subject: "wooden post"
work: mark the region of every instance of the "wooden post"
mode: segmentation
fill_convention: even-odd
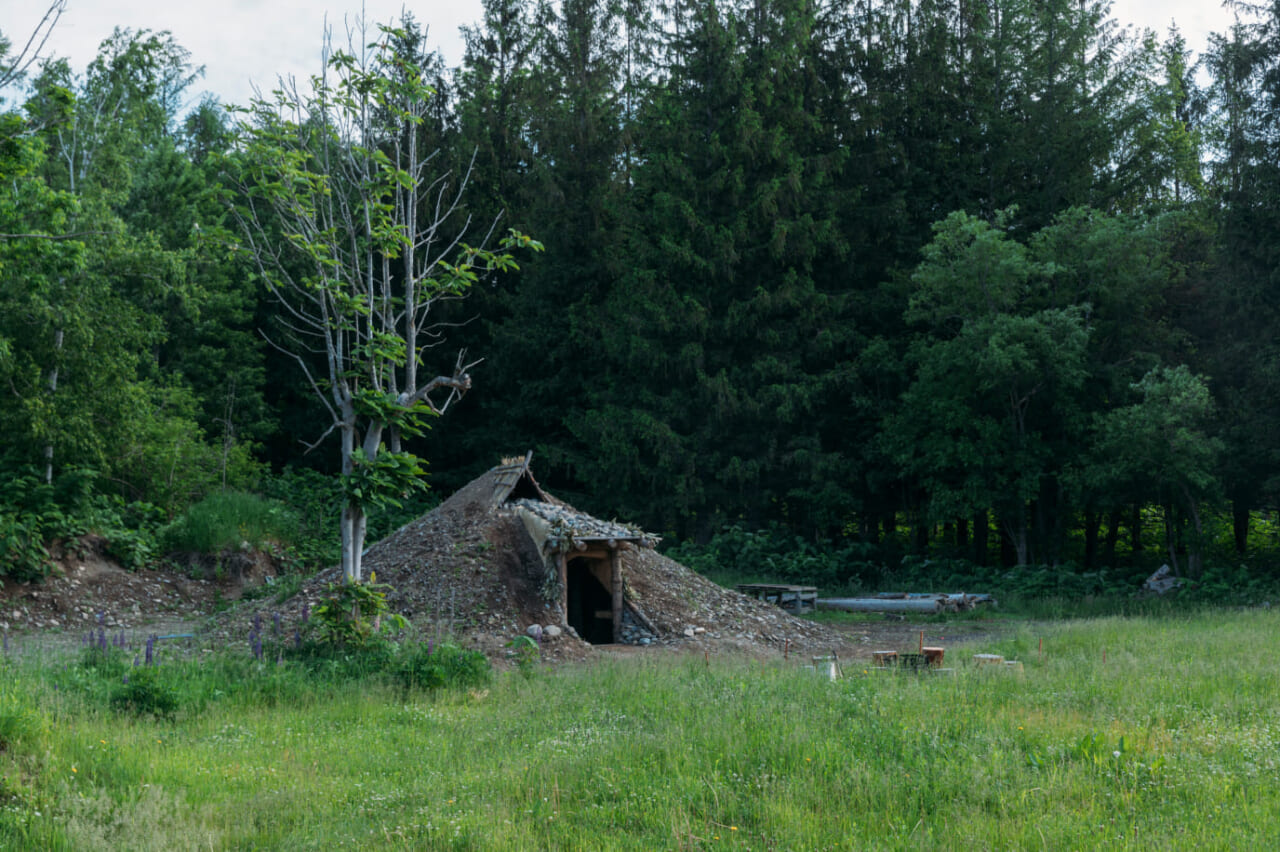
[[[562,621],[561,626],[567,628],[569,625],[567,617],[567,560],[563,551],[559,551],[556,556],[559,585],[559,599]]]
[[[613,546],[610,551],[613,635],[613,643],[620,643],[622,638],[623,594],[623,584],[621,554],[617,548]]]

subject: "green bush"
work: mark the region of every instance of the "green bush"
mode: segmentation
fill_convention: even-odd
[[[488,683],[492,676],[492,670],[486,657],[480,651],[463,649],[453,643],[444,643],[438,646],[429,642],[419,644],[404,651],[393,673],[397,682],[406,689],[474,688]]]
[[[117,679],[123,676],[129,669],[129,656],[126,651],[117,647],[110,646],[105,649],[94,643],[83,649],[79,661],[79,668],[98,676],[113,679]]]
[[[340,646],[311,639],[294,646],[282,647],[281,654],[288,663],[300,665],[314,678],[335,682],[357,681],[382,675],[395,667],[396,649],[393,643],[380,639],[358,647]]]
[[[386,592],[389,586],[371,581],[366,583],[329,583],[325,596],[312,608],[310,626],[319,643],[347,647],[363,647],[381,639],[380,631],[400,631],[409,625],[404,617],[390,612],[386,602]]]
[[[111,708],[118,712],[141,716],[146,715],[169,719],[174,716],[179,704],[177,691],[165,681],[159,669],[152,667],[137,667],[122,677],[121,684],[112,691],[109,701]]]
[[[160,531],[160,545],[167,552],[181,551],[215,554],[228,547],[240,547],[244,542],[259,549],[275,544],[290,544],[298,524],[297,517],[280,502],[241,492],[223,492],[211,495],[188,508],[185,513]]]
[[[39,472],[28,466],[5,466],[0,469],[0,576],[8,576],[18,580],[40,579],[49,573],[52,563],[46,543],[52,540],[80,534],[85,531],[82,519],[76,517],[85,509],[94,476],[91,472],[71,469],[55,484],[46,484]]]
[[[263,494],[288,506],[298,520],[292,549],[307,568],[318,568],[334,564],[340,560],[339,516],[342,504],[342,489],[338,477],[307,468],[288,467],[278,475],[265,478],[260,486]],[[438,505],[438,500],[432,492],[415,492],[398,501],[399,505],[389,505],[369,512],[367,538],[368,543],[375,542]]]
[[[18,744],[36,734],[41,728],[39,717],[25,702],[16,695],[0,694],[0,752],[8,751]]]
[[[264,496],[287,505],[295,517],[296,523],[293,545],[303,564],[310,568],[317,568],[336,563],[340,558],[339,514],[341,509],[341,494],[337,478],[311,469],[290,466],[285,468],[280,474],[264,478],[260,486]]]
[[[667,555],[700,573],[731,583],[768,580],[816,585],[829,590],[877,582],[883,570],[875,558],[876,546],[854,540],[831,542],[814,542],[794,535],[775,524],[763,530],[751,531],[739,525],[729,525],[713,536],[706,544],[680,543],[666,550]]]

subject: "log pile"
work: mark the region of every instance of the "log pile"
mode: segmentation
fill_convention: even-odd
[[[990,594],[975,595],[963,593],[883,593],[872,597],[848,598],[831,598],[817,599],[817,609],[875,613],[924,614],[937,614],[947,612],[959,612],[971,610],[980,605],[995,605],[996,601]]]

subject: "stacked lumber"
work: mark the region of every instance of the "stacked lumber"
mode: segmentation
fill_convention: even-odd
[[[963,593],[884,593],[870,597],[817,599],[817,609],[881,613],[907,613],[932,614],[967,611],[983,604],[995,605],[995,600],[991,595],[983,594],[976,595]]]

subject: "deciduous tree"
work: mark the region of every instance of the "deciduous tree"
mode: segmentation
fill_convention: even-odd
[[[342,567],[346,580],[359,583],[368,509],[424,484],[421,460],[408,451],[386,447],[393,435],[412,436],[427,428],[427,418],[441,414],[471,387],[470,364],[461,353],[448,373],[429,378],[421,367],[423,354],[440,340],[430,312],[437,301],[463,295],[481,272],[515,267],[507,247],[538,245],[523,235],[511,234],[497,253],[462,242],[469,223],[455,219],[467,175],[433,173],[435,151],[423,148],[418,135],[433,93],[418,69],[400,61],[394,46],[405,34],[387,26],[369,34],[360,21],[342,50],[326,35],[326,66],[306,89],[293,82],[278,88],[271,99],[259,99],[238,125],[243,147],[242,171],[233,178],[240,192],[233,212],[240,224],[241,244],[285,312],[281,345],[291,347],[311,386],[332,416],[328,431],[340,434],[345,503],[341,515]],[[323,365],[318,375],[309,368],[308,352],[318,352]]]

